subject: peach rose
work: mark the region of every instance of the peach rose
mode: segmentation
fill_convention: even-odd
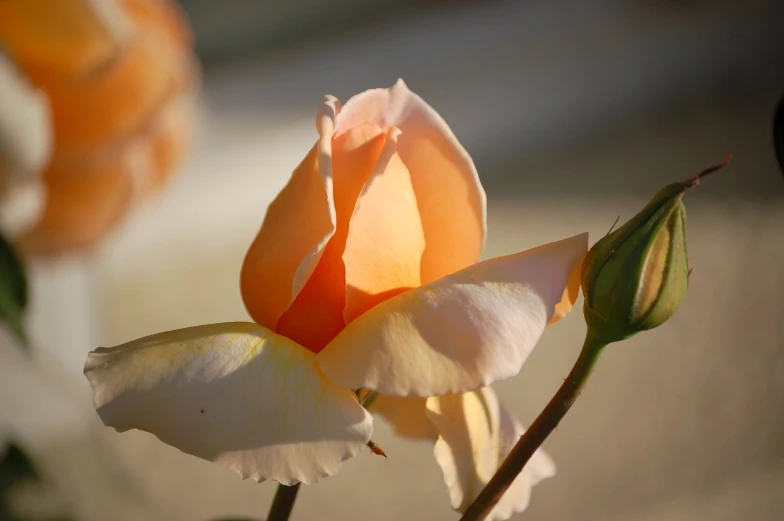
[[[41,174],[47,196],[43,211],[34,228],[19,238],[22,249],[38,255],[92,247],[126,214],[139,199],[160,187],[174,169],[190,139],[193,113],[192,96],[197,76],[187,28],[183,18],[172,3],[162,0],[7,0],[0,3],[0,42],[28,82],[45,95],[49,109],[54,140],[50,159]]]
[[[242,267],[241,288],[246,307],[256,323],[215,324],[166,333],[90,353],[85,368],[101,419],[118,430],[143,429],[185,452],[216,462],[255,480],[272,479],[285,484],[310,483],[336,472],[342,461],[354,456],[371,439],[373,411],[384,414],[402,435],[435,442],[435,456],[444,473],[454,509],[463,510],[487,482],[524,429],[501,406],[488,384],[516,374],[546,327],[569,311],[577,295],[579,266],[587,248],[587,233],[512,255],[479,262],[485,235],[485,196],[471,160],[441,117],[401,81],[391,88],[371,90],[351,98],[344,106],[329,96],[316,116],[319,138],[270,207]],[[527,506],[531,485],[555,472],[551,460],[540,451],[494,509],[491,518],[504,519]]]

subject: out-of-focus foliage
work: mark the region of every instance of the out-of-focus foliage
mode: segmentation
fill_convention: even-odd
[[[7,326],[24,347],[28,344],[23,322],[23,313],[27,305],[28,288],[24,268],[10,244],[0,234],[0,321]]]

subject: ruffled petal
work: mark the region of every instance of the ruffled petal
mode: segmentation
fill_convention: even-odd
[[[95,406],[104,423],[120,432],[135,428],[152,433],[164,442],[185,452],[232,469],[244,477],[259,481],[270,479],[289,485],[299,482],[312,483],[337,472],[342,462],[358,453],[370,438],[372,431],[372,418],[358,403],[352,391],[333,386],[315,365],[312,353],[287,339],[254,324],[231,323],[195,327],[155,335],[112,348],[101,348],[89,354],[84,371],[93,388]]]
[[[492,477],[524,431],[523,427],[501,406],[493,390],[487,387],[472,392],[458,395],[427,398],[427,414],[440,434],[434,449],[434,455],[443,472],[450,496],[452,508],[463,513]],[[543,479],[554,476],[555,466],[547,454],[539,448],[499,501],[486,520],[506,520],[514,514],[525,510],[530,502],[531,488]]]
[[[332,382],[344,387],[372,389],[386,395],[427,397],[466,392],[517,374],[555,312],[555,307],[561,300],[573,269],[582,259],[587,249],[587,233],[519,253],[485,261],[429,284],[407,291],[379,304],[349,324],[317,357],[317,361]]]
[[[436,441],[438,437],[438,432],[433,424],[426,415],[426,398],[412,397],[398,397],[379,395],[369,408],[371,413],[378,414],[391,425],[396,435],[408,439],[416,441]]]
[[[346,303],[343,315],[347,323],[379,303],[403,291],[420,285],[420,265],[425,244],[423,232],[409,173],[397,153],[398,129],[390,129],[382,152],[371,175],[358,198],[349,225],[349,232],[342,258],[345,265],[346,281]]]
[[[371,122],[383,128],[398,128],[402,131],[397,152],[410,173],[424,232],[426,247],[422,258],[421,279],[423,283],[433,281],[473,264],[479,259],[483,248],[486,231],[486,198],[472,160],[441,116],[417,95],[409,90],[401,79],[393,87],[386,89],[372,89],[350,98],[336,121],[336,133],[339,134],[365,122]]]
[[[320,108],[317,118],[317,126],[320,136],[319,141],[295,170],[288,183],[269,206],[260,230],[247,252],[241,271],[241,292],[247,311],[257,323],[274,330],[280,317],[296,298],[315,269],[326,247],[336,228],[332,170],[332,138],[334,117],[339,110],[338,100],[328,99]]]

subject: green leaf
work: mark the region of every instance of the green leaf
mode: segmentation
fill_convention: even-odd
[[[23,317],[28,301],[28,285],[23,265],[10,244],[4,237],[0,234],[0,322],[4,322],[24,347],[27,347],[27,336],[24,328]]]

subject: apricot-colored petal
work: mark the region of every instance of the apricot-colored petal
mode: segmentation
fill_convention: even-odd
[[[79,78],[65,77],[53,74],[51,70],[29,67],[25,69],[32,82],[47,92],[51,105],[57,146],[70,149],[91,150],[130,136],[141,129],[166,100],[171,98],[180,88],[177,72],[181,64],[173,49],[159,44],[159,40],[154,38],[135,38],[106,66],[84,77]]]
[[[255,324],[231,323],[196,327],[154,335],[112,348],[101,348],[91,352],[85,365],[85,373],[93,389],[95,406],[104,423],[120,432],[137,429],[152,433],[164,442],[190,454],[232,469],[243,477],[259,481],[270,479],[289,485],[299,482],[312,483],[337,472],[342,462],[358,453],[371,437],[373,419],[359,404],[351,391],[333,386],[314,363],[313,354],[300,346]]]
[[[387,134],[386,144],[371,175],[358,198],[349,226],[349,232],[343,256],[346,275],[346,303],[343,315],[347,323],[379,303],[403,291],[420,285],[420,265],[425,243],[415,197],[408,171],[396,152],[398,131],[391,129]]]
[[[291,305],[280,318],[276,331],[315,352],[320,351],[344,326],[343,310],[346,304],[346,276],[343,256],[349,231],[349,225],[359,194],[376,165],[385,142],[385,135],[376,125],[366,124],[357,127],[333,140],[331,168],[334,184],[335,231],[328,243],[315,269]]]
[[[554,313],[548,324],[548,326],[557,322],[567,315],[571,311],[580,291],[582,259],[574,267],[569,277],[567,286],[563,293],[561,301],[556,305]]]
[[[257,323],[274,330],[280,317],[297,297],[316,268],[330,239],[335,231],[336,221],[333,188],[331,139],[335,114],[339,109],[334,100],[327,100],[319,109],[317,123],[320,139],[293,173],[289,181],[268,208],[261,229],[248,250],[241,271],[241,292],[247,311]]]
[[[91,248],[126,214],[134,198],[132,168],[127,155],[122,150],[102,157],[97,157],[75,162],[59,159],[56,155],[43,174],[47,197],[43,214],[34,227],[20,239],[20,247],[28,253],[49,255],[69,250],[82,250]]]
[[[433,282],[405,292],[379,304],[350,323],[317,357],[317,361],[330,379],[338,385],[354,389],[364,388],[395,396],[437,396],[449,393],[463,393],[517,374],[550,320],[567,286],[570,274],[587,250],[587,233],[519,253],[485,261]]]
[[[41,0],[0,0],[0,40],[19,63],[49,70],[61,75],[74,76],[85,74],[111,61],[130,35],[132,29],[118,2],[114,0],[71,0],[63,1]]]
[[[444,474],[453,509],[463,513],[485,486],[523,433],[524,429],[508,411],[501,406],[497,397],[492,389],[486,387],[464,394],[427,398],[427,416],[435,426],[439,434],[434,450],[435,457]],[[488,521],[502,521],[526,509],[530,501],[531,488],[542,480],[555,475],[555,465],[543,450],[539,448],[487,517]]]
[[[410,91],[401,79],[393,87],[386,89],[372,89],[350,98],[336,121],[336,133],[341,133],[363,122],[371,122],[383,128],[399,128],[402,132],[399,138],[398,153],[410,173],[425,237],[426,247],[422,258],[421,279],[424,284],[476,263],[482,251],[486,232],[486,198],[472,160],[441,116],[417,95]]]
[[[371,413],[378,414],[391,425],[396,435],[408,439],[418,441],[436,441],[438,433],[434,425],[428,418],[426,414],[426,398],[414,397],[399,397],[379,395],[369,408]]]

